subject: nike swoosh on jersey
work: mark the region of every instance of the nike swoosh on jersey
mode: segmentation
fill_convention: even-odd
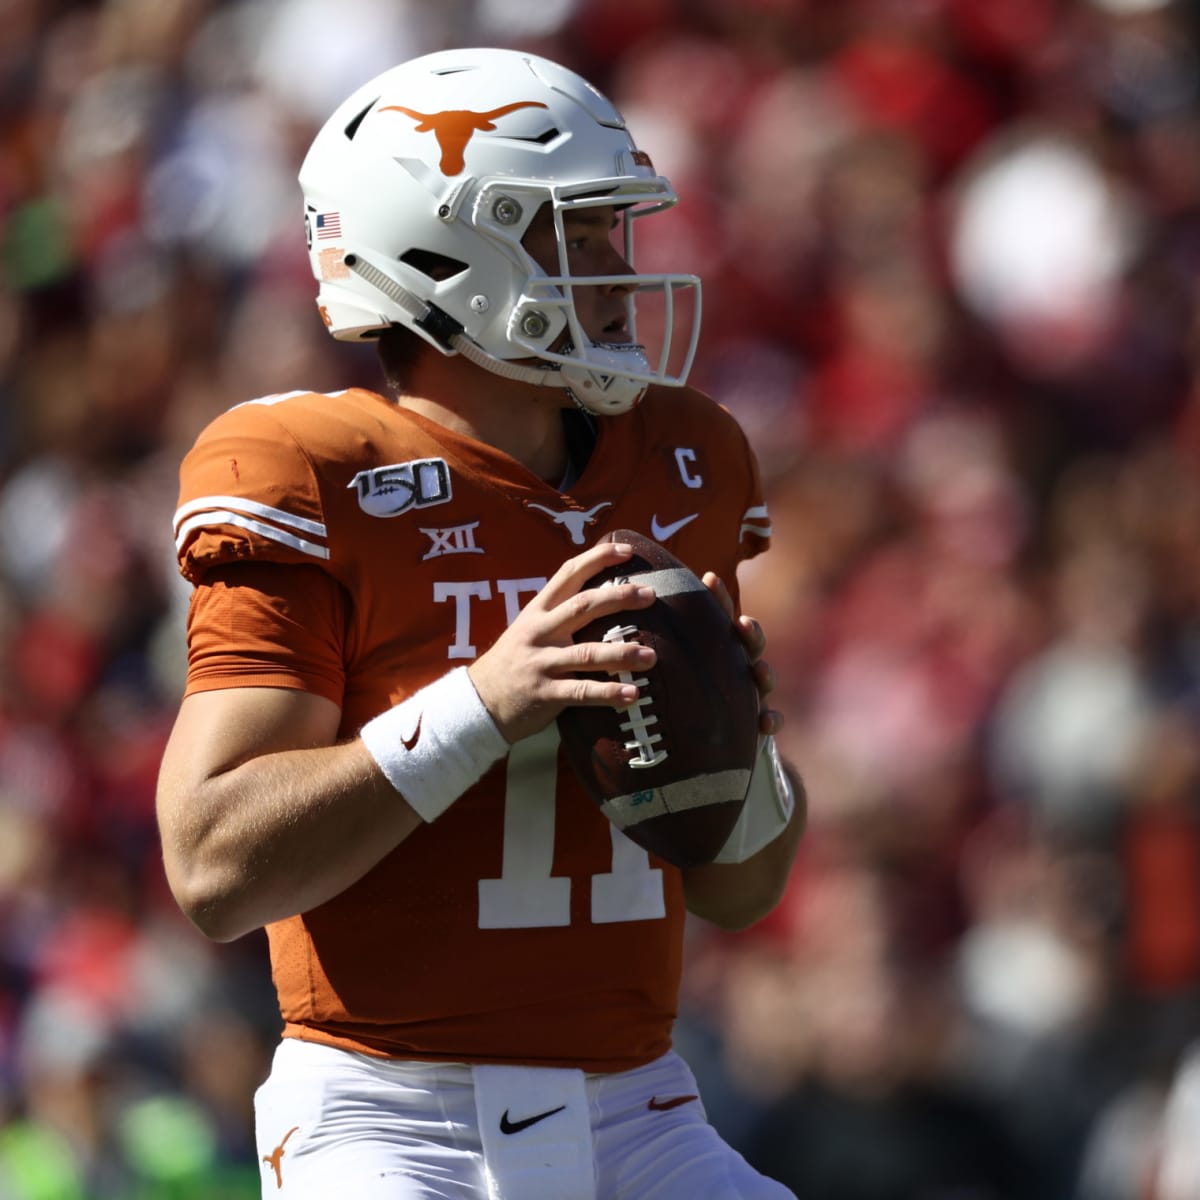
[[[509,1135],[517,1133],[536,1124],[549,1117],[565,1109],[566,1105],[561,1105],[553,1109],[516,1121],[510,1121],[507,1108],[500,1119],[500,1129],[503,1134]]]
[[[700,513],[692,513],[677,521],[664,525],[660,525],[656,514],[651,518],[651,534],[659,542],[664,541],[697,518]]]
[[[653,1097],[648,1101],[647,1108],[653,1111],[667,1111],[699,1099],[698,1095],[690,1094],[671,1098],[660,1102],[657,1097]]]

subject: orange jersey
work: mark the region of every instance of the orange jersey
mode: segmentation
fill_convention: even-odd
[[[341,705],[343,735],[488,647],[559,565],[610,529],[631,528],[659,539],[698,573],[714,569],[736,594],[736,565],[767,547],[769,528],[754,458],[738,425],[726,411],[695,391],[656,389],[626,416],[599,418],[596,445],[581,478],[562,494],[506,455],[359,389],[332,395],[296,393],[238,405],[209,425],[183,463],[176,527],[180,569],[196,586],[189,623],[189,692],[243,685],[295,687],[323,694]],[[268,927],[273,973],[288,1034],[376,1054],[415,1059],[555,1065],[604,1072],[630,1069],[667,1051],[677,1002],[684,914],[680,873],[619,834],[589,799],[560,756],[554,726],[514,748],[432,824],[421,826],[356,884],[323,905]]]

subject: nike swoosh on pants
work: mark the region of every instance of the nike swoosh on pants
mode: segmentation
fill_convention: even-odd
[[[562,1104],[556,1108],[516,1121],[510,1121],[507,1108],[500,1119],[500,1131],[505,1134],[514,1134],[564,1110],[566,1106]]]

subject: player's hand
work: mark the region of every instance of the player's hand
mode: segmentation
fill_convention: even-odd
[[[654,589],[643,585],[617,584],[583,590],[585,582],[603,568],[628,560],[633,553],[630,545],[602,542],[565,562],[497,640],[468,670],[480,697],[504,737],[512,743],[539,732],[569,705],[628,707],[639,698],[637,686],[614,679],[580,679],[576,672],[640,673],[654,665],[654,650],[635,643],[574,643],[573,634],[591,620],[625,610],[641,610],[654,602]]]
[[[738,630],[750,658],[761,701],[760,714],[760,732],[764,734],[776,734],[782,727],[784,722],[783,713],[769,707],[766,699],[776,686],[776,675],[774,670],[763,657],[766,647],[765,633],[757,620],[744,614],[737,616],[732,599],[724,582],[712,571],[704,573],[702,581],[718,599]]]

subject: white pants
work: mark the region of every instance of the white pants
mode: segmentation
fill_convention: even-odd
[[[277,1050],[270,1076],[254,1097],[263,1200],[640,1200],[790,1200],[792,1192],[755,1172],[707,1123],[694,1077],[682,1059],[671,1053],[637,1070],[611,1075],[588,1075],[576,1070],[394,1062],[286,1038]]]

